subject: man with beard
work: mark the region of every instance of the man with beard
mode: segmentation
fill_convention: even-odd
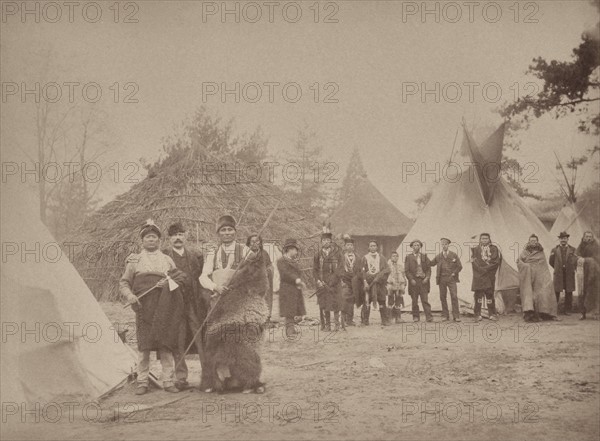
[[[340,281],[338,269],[342,262],[341,252],[338,246],[332,242],[332,234],[325,227],[321,237],[321,250],[314,256],[313,263],[313,275],[316,281],[317,289],[317,301],[320,309],[321,325],[321,330],[327,331],[331,331],[331,311],[334,311],[334,317],[335,331],[339,330],[340,324],[340,310],[342,305]]]
[[[354,304],[358,301],[361,289],[361,268],[359,260],[354,250],[354,241],[349,235],[344,235],[344,243],[343,264],[339,266],[340,272],[341,286],[343,306],[342,307],[342,329],[345,329],[345,326],[355,326],[354,319]]]
[[[364,286],[364,295],[362,300],[361,317],[361,323],[366,326],[369,325],[371,303],[375,308],[379,307],[382,326],[389,326],[389,321],[388,312],[386,306],[386,300],[387,290],[386,286],[388,277],[390,273],[390,269],[385,258],[378,251],[378,242],[372,239],[369,243],[369,251],[361,260],[362,278]]]
[[[272,262],[268,253],[263,247],[263,242],[262,237],[257,234],[252,234],[247,238],[246,245],[250,251],[262,258],[265,263],[266,267],[268,282],[268,288],[265,294],[265,299],[268,310],[268,316],[267,321],[270,321],[272,312],[273,300],[273,283],[274,271]]]
[[[582,314],[580,320],[586,320],[586,313],[592,312],[598,314],[598,297],[600,294],[600,247],[598,242],[594,237],[592,231],[586,231],[579,246],[575,252],[583,261],[583,290],[579,294],[579,308]]]
[[[202,254],[185,247],[185,230],[182,224],[178,222],[168,227],[168,234],[171,247],[163,252],[172,258],[177,268],[188,276],[185,284],[183,284],[184,315],[181,325],[178,346],[178,350],[174,352],[175,364],[175,386],[181,390],[188,388],[188,369],[183,355],[191,340],[196,336],[194,344],[202,366],[203,356],[201,339],[197,332],[205,318],[208,308],[208,302],[202,297],[199,277],[202,271],[204,260]]]
[[[489,233],[481,233],[479,245],[471,249],[471,259],[473,273],[472,290],[474,293],[475,306],[474,311],[476,321],[481,321],[481,312],[483,300],[485,297],[490,320],[497,320],[496,315],[494,294],[496,277],[496,273],[501,263],[501,255],[499,250],[495,245],[491,244],[491,238]]]
[[[150,219],[140,229],[143,250],[139,253],[128,256],[125,271],[119,282],[120,293],[132,307],[136,314],[136,323],[139,357],[136,395],[141,395],[147,393],[150,368],[150,351],[158,352],[162,368],[162,378],[164,390],[168,392],[179,392],[173,382],[174,361],[172,352],[177,350],[180,325],[183,315],[183,300],[180,288],[171,291],[166,277],[167,273],[179,285],[185,284],[187,276],[177,269],[172,259],[159,250],[160,229]]]
[[[557,311],[557,305],[555,297],[553,293],[553,284],[551,275],[547,265],[544,251],[537,236],[532,234],[517,262],[519,274],[521,303],[525,321],[529,322],[544,319],[552,320],[556,319]]]
[[[577,265],[577,257],[575,247],[568,245],[569,235],[567,232],[561,232],[558,237],[560,244],[552,250],[549,260],[550,265],[554,268],[554,287],[557,305],[560,299],[560,293],[565,290],[564,314],[569,315],[571,311],[573,294],[575,287],[575,276]]]
[[[413,240],[409,246],[413,249],[413,253],[409,254],[405,257],[405,268],[406,276],[409,282],[409,295],[411,296],[413,321],[417,323],[420,319],[420,313],[418,301],[420,297],[425,314],[427,322],[433,322],[433,317],[431,311],[431,307],[428,301],[428,296],[430,289],[431,263],[427,255],[421,253],[422,243],[420,240]]]

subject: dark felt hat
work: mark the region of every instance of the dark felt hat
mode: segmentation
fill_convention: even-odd
[[[168,230],[168,234],[169,236],[173,236],[179,233],[185,233],[185,229],[182,224],[183,223],[178,222],[169,226]]]
[[[283,246],[283,251],[284,253],[288,250],[286,249],[293,247],[297,249],[298,250],[300,249],[296,239],[288,238],[285,242]]]
[[[216,229],[217,233],[219,232],[221,228],[228,226],[234,229],[236,229],[236,222],[233,216],[229,215],[224,215],[219,218],[217,222]]]
[[[558,237],[559,239],[565,237],[570,237],[570,235],[565,231],[562,232],[561,231]]]

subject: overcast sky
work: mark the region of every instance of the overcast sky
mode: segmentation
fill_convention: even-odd
[[[219,94],[203,97],[209,109],[226,118],[235,117],[238,131],[250,131],[260,125],[269,137],[271,153],[290,148],[296,129],[306,123],[316,132],[326,154],[340,165],[340,180],[352,149],[358,147],[369,176],[378,188],[406,214],[414,214],[414,200],[432,184],[412,175],[402,183],[402,162],[433,163],[447,160],[460,119],[479,126],[500,124],[500,119],[493,111],[503,100],[511,100],[517,90],[527,94],[525,72],[533,57],[568,60],[583,31],[598,22],[598,11],[587,1],[549,2],[499,2],[478,2],[472,11],[463,3],[426,3],[429,9],[439,8],[439,24],[434,13],[421,17],[420,2],[320,2],[318,23],[315,23],[315,2],[299,2],[303,17],[293,24],[298,9],[283,2],[275,2],[271,24],[268,7],[262,1],[249,6],[239,2],[239,24],[234,15],[220,16],[221,2],[203,2],[191,2],[136,2],[137,9],[121,9],[117,24],[111,2],[101,3],[102,19],[94,24],[86,21],[80,8],[73,11],[73,23],[69,23],[69,9],[63,5],[61,21],[51,24],[56,12],[48,8],[36,24],[33,15],[22,17],[20,11],[4,10],[1,25],[1,73],[3,82],[33,81],[36,59],[31,51],[50,46],[57,53],[55,81],[98,82],[104,94],[100,102],[109,114],[115,146],[104,160],[135,161],[141,156],[154,160],[160,152],[160,138],[172,132],[172,127],[202,104],[204,83],[237,84],[276,82],[272,104],[268,99],[268,86],[262,86],[263,97],[258,103],[236,102],[230,94],[224,104]],[[540,183],[529,187],[542,194],[557,191],[552,150],[560,148],[565,159],[571,151],[578,155],[593,141],[576,133],[576,120],[556,121],[546,117],[522,135],[522,150],[514,156],[525,162],[534,160]],[[2,160],[19,157],[19,150],[34,152],[31,98],[25,105],[16,96],[2,96]],[[108,88],[116,82],[138,84],[137,103],[113,103],[113,92]],[[105,201],[128,188],[129,184],[106,181],[100,192]],[[299,83],[303,96],[293,104],[294,88],[284,98],[281,84]],[[415,87],[433,89],[436,82],[445,93],[437,103],[434,93],[423,97]],[[484,99],[482,86],[496,82],[501,87],[501,98],[493,104],[497,88],[489,85]],[[262,7],[262,17],[255,23],[248,22],[256,16],[255,4]],[[461,84],[462,97],[455,102],[457,89],[448,83]],[[472,104],[469,100],[469,87],[463,83],[475,83]],[[584,169],[581,174],[589,183],[596,176]],[[336,103],[325,103],[325,97],[333,90]],[[93,22],[96,11],[88,7],[86,17]],[[319,102],[315,103],[314,83],[319,83]],[[122,23],[128,14],[138,23]],[[246,88],[251,100],[255,89]],[[120,92],[122,100],[129,90]]]

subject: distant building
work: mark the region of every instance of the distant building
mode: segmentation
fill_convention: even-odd
[[[354,190],[352,194],[330,218],[332,232],[338,237],[344,234],[349,234],[355,241],[356,252],[363,254],[368,251],[368,242],[375,238],[380,244],[379,251],[389,258],[390,253],[396,250],[414,223],[389,201],[365,176]]]

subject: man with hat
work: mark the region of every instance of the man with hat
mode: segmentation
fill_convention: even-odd
[[[202,271],[204,260],[202,254],[185,246],[186,238],[185,229],[181,223],[177,222],[169,226],[168,234],[171,247],[163,252],[172,258],[177,268],[185,273],[189,277],[183,285],[184,315],[181,325],[178,346],[178,350],[174,352],[176,370],[175,375],[176,380],[175,385],[179,390],[187,388],[188,369],[183,354],[205,319],[208,309],[208,302],[202,297],[199,277]],[[200,336],[196,337],[194,344],[202,365],[203,358],[202,343]]]
[[[150,218],[141,228],[142,251],[138,254],[132,254],[127,258],[125,271],[119,282],[120,293],[132,307],[136,314],[136,327],[139,356],[136,394],[141,395],[148,391],[150,352],[155,351],[159,354],[162,370],[163,389],[168,392],[179,392],[173,382],[174,361],[172,353],[177,350],[180,322],[183,316],[183,299],[180,287],[171,291],[166,277],[167,273],[180,286],[185,283],[186,275],[177,270],[173,260],[158,249],[161,235],[159,228]]]
[[[342,313],[341,318],[342,329],[345,329],[345,326],[356,326],[353,320],[354,314],[354,304],[358,302],[361,289],[361,268],[359,260],[354,250],[354,240],[348,235],[344,235],[344,241],[343,264],[339,266],[341,283],[342,301]]]
[[[441,238],[442,251],[431,260],[431,266],[437,266],[436,275],[436,283],[439,287],[440,299],[441,300],[443,321],[449,321],[449,312],[447,300],[447,291],[451,292],[450,293],[452,308],[453,321],[460,322],[460,318],[457,291],[457,284],[459,281],[459,274],[462,269],[462,265],[458,255],[448,249],[451,242],[449,238]]]
[[[222,215],[217,222],[216,231],[219,236],[219,246],[215,249],[209,252],[204,262],[202,272],[199,278],[201,286],[211,292],[210,308],[212,308],[221,294],[226,290],[225,286],[248,252],[248,248],[243,244],[236,242],[236,220],[230,215]]]
[[[334,311],[334,318],[335,330],[338,330],[340,326],[340,310],[342,305],[340,280],[339,273],[339,267],[342,263],[342,256],[339,246],[332,241],[332,234],[325,225],[321,237],[321,249],[315,255],[313,261],[313,274],[317,287],[317,301],[320,309],[321,325],[321,329],[327,331],[331,331],[331,312]]]
[[[301,279],[301,270],[298,261],[299,247],[295,239],[287,239],[284,244],[282,252],[283,256],[277,260],[277,266],[280,278],[279,299],[279,306],[280,316],[285,318],[286,334],[289,338],[296,333],[294,318],[297,316],[305,316],[306,312],[302,290],[307,288]]]
[[[471,249],[471,260],[473,273],[472,290],[474,294],[475,305],[474,309],[475,321],[481,321],[481,312],[483,300],[485,298],[490,321],[497,321],[496,314],[494,293],[495,289],[496,273],[501,262],[502,258],[498,247],[491,243],[491,237],[489,233],[481,233],[479,239],[479,245]]]
[[[433,322],[433,317],[431,311],[431,307],[428,301],[428,296],[430,289],[431,263],[427,255],[422,253],[421,254],[422,242],[416,238],[410,243],[410,247],[413,249],[413,253],[408,254],[405,258],[405,268],[406,276],[409,282],[408,290],[411,297],[413,321],[417,323],[420,319],[420,312],[418,302],[420,297],[425,314],[427,322]]]
[[[577,267],[577,263],[578,257],[573,246],[568,245],[569,234],[563,231],[558,236],[560,244],[551,251],[549,262],[554,269],[553,279],[556,298],[558,305],[561,291],[565,290],[565,297],[563,313],[566,315],[570,314],[572,306],[573,291],[575,290],[575,275]]]

